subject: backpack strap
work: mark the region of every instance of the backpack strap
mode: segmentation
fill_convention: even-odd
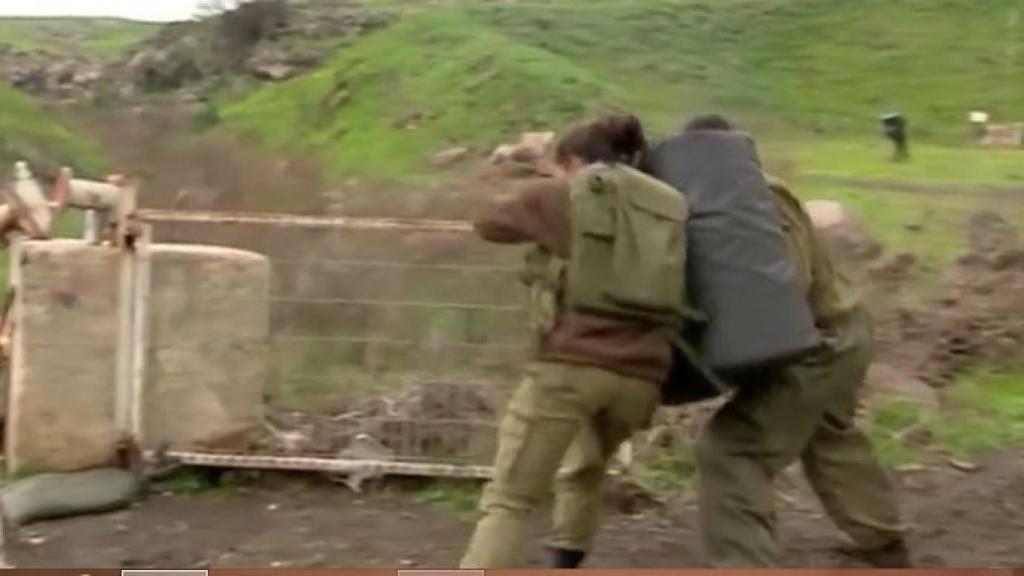
[[[704,363],[692,345],[683,335],[681,330],[675,329],[668,329],[666,333],[667,338],[672,346],[680,355],[690,368],[689,373],[699,380],[695,382],[673,382],[670,375],[663,384],[663,398],[673,396],[671,389],[676,388],[682,395],[686,394],[679,389],[689,386],[699,386],[712,389],[719,395],[727,395],[732,393],[733,389]],[[666,405],[674,402],[666,401]]]

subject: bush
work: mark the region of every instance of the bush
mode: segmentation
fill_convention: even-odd
[[[223,12],[219,17],[218,26],[219,37],[230,54],[237,58],[243,58],[253,46],[266,39],[271,37],[279,30],[288,25],[288,9],[286,0],[253,0],[241,4],[235,9]]]

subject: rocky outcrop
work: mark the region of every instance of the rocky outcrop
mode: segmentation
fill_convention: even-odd
[[[286,5],[276,0],[257,0],[243,4],[237,9],[201,20],[168,24],[152,37],[114,61],[102,62],[86,55],[70,58],[41,51],[31,52],[19,51],[0,43],[0,79],[34,95],[65,100],[88,101],[98,96],[131,99],[142,94],[179,92],[189,100],[203,100],[219,87],[235,82],[273,82],[286,80],[314,68],[354,37],[387,25],[394,17],[363,8],[321,5],[317,3],[293,2]],[[261,10],[262,5],[275,9]]]

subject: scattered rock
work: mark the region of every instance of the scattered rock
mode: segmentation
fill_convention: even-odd
[[[245,67],[248,72],[258,79],[270,81],[281,81],[293,77],[302,70],[302,62],[290,55],[277,45],[259,46],[246,62]]]
[[[956,459],[949,459],[948,464],[954,469],[962,472],[973,473],[981,470],[981,466],[977,463]]]
[[[555,134],[551,132],[526,132],[521,135],[519,141],[514,144],[506,144],[498,147],[492,154],[490,160],[492,164],[501,164],[508,161],[523,163],[534,163],[540,161],[547,153],[549,147],[553,141]]]
[[[332,110],[340,108],[348,103],[352,97],[352,93],[348,86],[346,81],[336,86],[324,103]]]
[[[452,165],[465,159],[470,154],[470,149],[466,147],[454,147],[436,153],[432,158],[432,165],[441,167]]]
[[[428,115],[423,112],[417,111],[405,115],[397,119],[393,123],[394,128],[410,131],[417,129],[419,125]]]

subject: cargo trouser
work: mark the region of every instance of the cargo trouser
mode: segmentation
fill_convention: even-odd
[[[527,515],[555,488],[553,546],[586,552],[596,531],[601,508],[601,492],[607,464],[619,446],[635,432],[648,426],[659,401],[658,387],[654,383],[596,368],[545,362],[532,364],[510,402],[500,426],[493,478],[485,490],[480,505],[482,514],[461,563],[461,569],[514,568],[519,562]]]
[[[861,548],[870,549],[885,546],[903,536],[893,489],[867,436],[854,425],[857,397],[872,356],[872,334],[870,318],[860,309],[849,316],[830,337],[828,349],[796,364],[747,382],[732,400],[714,415],[698,442],[699,494],[700,520],[707,550],[713,566],[737,568],[780,566],[781,560],[776,535],[773,479],[798,458],[810,483],[831,519]]]

